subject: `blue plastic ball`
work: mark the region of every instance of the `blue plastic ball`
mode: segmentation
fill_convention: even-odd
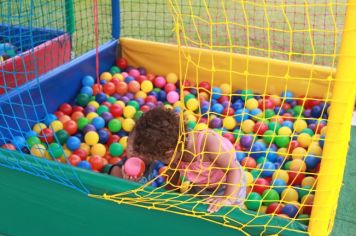
[[[75,136],[70,136],[72,137],[69,137],[66,143],[68,149],[72,151],[77,150],[80,146],[81,142],[79,138]]]
[[[268,161],[264,163],[261,167],[262,171],[261,176],[264,177],[272,177],[273,174],[275,170],[275,165],[271,162]]]
[[[92,96],[93,94],[93,89],[92,88],[88,86],[85,86],[81,88],[80,93],[83,93],[89,95],[87,96]]]
[[[57,118],[54,114],[49,113],[51,114],[47,114],[44,119],[44,123],[48,126],[54,121],[58,119]]]
[[[165,180],[163,176],[159,176],[156,180],[155,183],[156,181],[159,186],[163,184],[164,184]]]
[[[77,165],[77,167],[85,169],[90,170],[92,169],[91,164],[87,161],[80,161]]]
[[[166,100],[166,92],[164,90],[160,90],[162,91],[159,91],[157,98],[158,102],[159,101],[165,102]]]
[[[38,135],[38,133],[34,132],[36,131],[31,130],[27,132],[26,131],[25,138],[27,139],[34,136],[37,137]]]
[[[240,151],[236,151],[236,157],[237,161],[241,162],[246,156],[246,153]]]
[[[20,136],[14,136],[12,140],[11,139],[11,143],[15,146],[17,150],[21,150],[22,148],[26,146],[26,139],[24,137]]]
[[[108,82],[105,80],[100,80],[100,84],[103,85],[104,85]]]
[[[316,168],[317,164],[320,162],[320,158],[317,158],[316,156],[309,154],[311,155],[306,156],[304,161],[305,161],[306,166],[307,164],[308,169],[312,169]]]
[[[324,148],[322,147],[324,147],[325,139],[325,135],[321,135],[320,138],[319,143],[320,147]]]
[[[311,111],[311,115],[313,118],[317,118],[321,117],[322,112],[322,108],[319,106],[314,106]]]
[[[201,112],[204,116],[205,115],[209,112],[209,105],[203,105],[205,106],[201,106]]]
[[[94,84],[95,83],[95,79],[91,76],[87,75],[88,76],[84,76],[82,80],[82,84],[83,86],[87,86],[92,87]]]
[[[282,210],[282,213],[287,215],[291,218],[293,218],[297,215],[298,211],[298,208],[295,206],[291,204],[288,204],[284,206]]]
[[[244,102],[240,99],[236,100],[232,105],[232,107],[234,110],[238,110],[244,108]]]
[[[242,109],[236,110],[235,113],[235,120],[240,123],[243,121],[248,119],[249,117],[249,110],[244,108]]]
[[[282,108],[278,106],[273,109],[276,114],[283,115],[285,112],[286,111]]]
[[[270,162],[274,163],[277,162],[278,156],[276,152],[270,150],[267,154],[267,158]]]
[[[98,93],[95,97],[95,101],[96,101],[100,104],[106,101],[107,99],[107,97],[105,93]]]
[[[102,129],[98,131],[99,139],[99,143],[104,144],[106,144],[109,138],[109,132],[106,130]]]
[[[275,179],[272,184],[272,188],[278,192],[280,195],[287,186],[287,184],[284,180],[280,179]]]
[[[256,159],[260,157],[264,157],[266,153],[265,154],[266,149],[265,145],[263,143],[259,142],[256,142],[252,145],[251,152],[250,156]]]
[[[128,133],[121,129],[117,134],[121,137],[128,136]]]
[[[291,129],[292,131],[293,129],[293,122],[291,121],[284,121],[282,124],[282,126],[285,126]]]
[[[289,103],[293,101],[293,96],[294,96],[292,92],[290,91],[285,91],[281,93],[281,98],[286,100],[284,101],[288,103]]]
[[[252,109],[250,112],[251,116],[254,118],[255,118],[259,115],[262,114],[262,110],[258,108],[254,108],[256,109]]]
[[[125,81],[127,84],[134,80],[135,80],[135,78],[131,76],[127,76],[125,79]]]
[[[158,187],[159,186],[157,182],[155,181],[154,180],[151,184],[152,187]]]
[[[217,87],[213,87],[212,90],[212,98],[215,99],[219,99],[222,95],[222,91],[221,89]]]
[[[95,117],[92,121],[91,123],[92,123],[97,130],[101,129],[105,127],[105,121],[102,117],[98,116],[99,117]]]
[[[218,103],[217,103],[213,105],[211,109],[212,112],[216,113],[221,114],[224,109],[223,105],[222,105]]]
[[[74,136],[80,139],[81,143],[83,140],[83,134],[81,133],[76,133]]]

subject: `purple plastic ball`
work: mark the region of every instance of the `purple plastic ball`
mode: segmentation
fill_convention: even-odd
[[[128,65],[128,66],[125,70],[125,72],[129,73],[130,70],[134,69],[134,67],[130,65]]]
[[[105,120],[106,124],[111,120],[113,119],[113,117],[111,113],[107,112],[103,112],[101,115],[101,117]]]
[[[91,112],[95,112],[96,111],[95,107],[88,105],[90,106],[87,106],[84,110],[84,114],[86,115]]]
[[[122,96],[120,100],[125,103],[125,104],[129,102],[130,100],[127,96],[123,96],[123,98]]]
[[[128,99],[129,97],[129,101],[130,100],[134,99],[134,94],[132,93],[128,93],[125,95]]]
[[[226,108],[230,106],[230,102],[229,101],[225,101],[220,104],[222,104],[224,108]]]
[[[121,99],[122,96],[120,94],[116,93],[115,92],[112,96],[118,100]]]
[[[140,72],[141,75],[146,75],[147,73],[146,69],[142,67],[140,67],[136,69]]]
[[[157,102],[156,106],[159,107],[165,106],[163,105],[165,104],[161,101],[157,101]]]
[[[245,148],[250,148],[253,142],[253,136],[249,135],[243,135],[240,140],[240,144]]]
[[[137,98],[136,100],[140,106],[144,105],[145,104],[145,100],[142,98]]]
[[[219,118],[215,118],[210,121],[210,126],[213,128],[221,128],[222,126],[222,120]]]
[[[149,102],[145,104],[149,107],[151,108],[149,109],[153,109],[155,106],[155,104],[151,102]],[[157,104],[158,104],[158,103],[157,102]]]
[[[204,106],[209,106],[209,102],[207,101],[201,101],[200,105],[201,103],[201,107]]]
[[[311,109],[305,109],[303,113],[304,116],[308,118],[309,117],[311,116]]]
[[[83,134],[85,134],[90,131],[96,131],[96,129],[94,125],[90,124],[89,124],[85,126],[83,130]]]

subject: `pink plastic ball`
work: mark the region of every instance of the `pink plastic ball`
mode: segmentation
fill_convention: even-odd
[[[167,84],[166,84],[165,88],[164,88],[166,93],[169,93],[171,91],[175,91],[176,89],[176,88],[175,84],[169,83]]]
[[[128,73],[126,72],[122,72],[121,74],[125,79],[128,75]]]
[[[129,75],[135,77],[135,78],[140,75],[140,72],[136,69],[132,69],[129,71]]]
[[[159,88],[163,88],[166,84],[166,81],[164,77],[160,76],[159,76],[155,78],[154,81],[154,86]]]
[[[179,99],[179,94],[175,91],[170,91],[167,95],[167,101],[172,104],[176,103]]]
[[[140,158],[136,157],[132,157],[128,159],[127,160],[124,165],[124,170],[127,175],[130,176],[137,178],[141,177],[144,174],[145,170],[145,165],[143,161]]]

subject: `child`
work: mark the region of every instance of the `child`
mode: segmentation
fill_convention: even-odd
[[[222,205],[237,205],[242,206],[244,200],[246,196],[246,191],[244,171],[236,160],[234,148],[230,141],[211,130],[207,130],[188,133],[180,137],[180,126],[179,117],[171,110],[160,107],[151,110],[144,114],[137,123],[128,140],[127,151],[127,156],[139,156],[147,163],[155,160],[159,160],[169,165],[169,169],[174,171],[169,181],[174,184],[178,178],[177,174],[189,180],[192,186],[190,192],[203,197],[210,197],[205,201],[209,204],[208,211],[213,213],[219,210]],[[128,179],[120,167],[116,167],[112,169],[111,174]]]

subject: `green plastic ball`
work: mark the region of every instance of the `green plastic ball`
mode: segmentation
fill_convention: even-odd
[[[193,98],[194,98],[196,97],[192,94],[187,94],[184,98],[184,103],[186,104],[188,101],[189,100]]]
[[[58,158],[62,156],[63,154],[63,150],[61,146],[57,143],[51,143],[48,148],[49,154],[54,158]]]
[[[287,147],[290,141],[290,140],[289,136],[283,135],[277,135],[274,140],[275,144],[280,148]]]
[[[79,94],[76,98],[76,103],[81,106],[84,107],[89,103],[90,99],[89,95],[83,93]]]
[[[280,197],[278,192],[276,190],[272,189],[268,189],[264,191],[262,195],[263,203],[263,205],[269,206],[271,204],[275,202],[279,201]]]
[[[290,166],[292,162],[290,161],[288,161],[284,164],[283,169],[288,170],[290,170]]]
[[[302,130],[301,133],[306,133],[310,135],[311,137],[314,136],[314,131],[313,130],[309,128],[306,128]]]
[[[129,101],[127,105],[129,106],[133,106],[136,110],[136,111],[140,109],[140,106],[138,102],[134,100],[130,100],[132,101]]]
[[[109,152],[113,157],[117,157],[122,155],[124,150],[123,146],[119,143],[112,143],[109,148]]]
[[[59,143],[63,145],[63,143],[64,145],[69,137],[69,135],[66,130],[60,130],[56,132],[55,135]]]
[[[109,112],[109,108],[108,107],[104,105],[100,105],[97,110],[96,113],[97,111],[98,115],[100,115],[105,112]]]
[[[134,118],[135,122],[136,121],[140,119],[142,117],[143,113],[144,112],[139,110],[135,113]]]
[[[27,143],[29,146],[30,147],[31,147],[36,144],[41,144],[41,140],[37,137],[36,136],[32,136],[27,139]]]
[[[121,72],[120,68],[116,66],[112,66],[110,69],[110,73],[113,75]]]
[[[275,132],[271,130],[267,130],[263,135],[263,139],[266,144],[271,144],[273,141],[275,136],[276,136]]]
[[[252,169],[250,173],[252,174],[252,175],[254,179],[256,179],[260,176],[261,172],[261,170],[253,169],[253,171]]]
[[[118,100],[114,97],[110,97],[107,99],[107,103],[108,102],[112,104],[116,102]]]
[[[246,89],[248,90],[242,90],[241,93],[241,99],[245,101],[249,99],[254,97],[253,95],[253,91],[250,89]]]
[[[277,133],[280,128],[282,127],[280,123],[276,122],[271,122],[268,124],[269,130],[275,131]]]
[[[251,192],[248,196],[245,202],[246,207],[250,210],[254,210],[256,211],[260,208],[262,201],[260,200],[262,200],[261,196],[257,193],[253,192]]]
[[[256,161],[257,164],[262,164],[266,162],[266,157],[259,157]]]
[[[190,131],[194,129],[196,125],[196,122],[192,121],[188,121],[187,123],[187,127],[188,131]]]
[[[298,188],[298,191],[300,199],[302,198],[306,195],[311,193],[312,191],[312,186],[305,186],[303,188],[302,186],[299,190]]]
[[[295,115],[296,116],[301,116],[299,115],[303,114],[303,110],[304,110],[302,106],[298,105],[297,105],[292,109],[294,109]]]
[[[89,122],[88,118],[84,117],[82,117],[78,119],[77,122],[78,129],[82,130],[82,128],[83,130],[85,126],[89,124]]]
[[[267,119],[269,119],[276,115],[274,111],[271,109],[266,109],[264,112],[264,117]]]
[[[110,121],[108,125],[108,127],[110,131],[115,133],[116,132],[120,131],[122,126],[121,122],[119,122],[121,121],[117,119],[114,119],[110,120]]]
[[[299,222],[305,225],[308,225],[309,223],[310,216],[306,214],[302,214],[297,217],[297,222]]]

